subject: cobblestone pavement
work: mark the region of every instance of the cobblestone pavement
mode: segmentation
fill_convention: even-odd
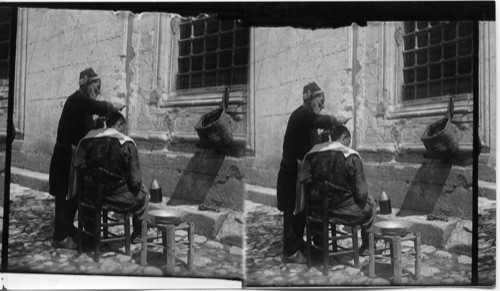
[[[165,276],[165,262],[162,258],[160,250],[151,249],[148,253],[148,264],[144,267],[140,267],[140,257],[141,243],[131,245],[131,257],[124,255],[124,247],[119,244],[114,244],[104,249],[99,263],[93,261],[91,252],[78,255],[76,250],[58,248],[54,249],[51,245],[53,229],[54,198],[47,193],[34,190],[20,186],[16,184],[11,184],[11,207],[9,233],[8,270],[14,272],[90,274],[136,275],[151,276]],[[177,257],[173,277],[193,277],[235,279],[243,280],[242,249],[234,246],[228,246],[195,234],[194,243],[195,256],[194,265],[191,270],[186,269],[187,255],[187,246],[182,244],[176,249]],[[187,241],[187,232],[183,230],[176,230],[176,241]],[[155,235],[154,231],[150,230],[147,235]]]
[[[276,209],[247,201],[246,206],[247,215],[246,222],[247,238],[246,261],[246,268],[247,276],[245,286],[295,286],[299,285],[318,286],[338,285],[343,286],[378,285],[390,285],[392,277],[390,259],[375,262],[375,278],[368,278],[368,257],[360,257],[361,270],[354,268],[352,256],[345,256],[331,262],[329,276],[323,276],[321,264],[313,261],[313,265],[309,270],[305,264],[283,263],[281,259],[282,243],[282,213]],[[471,257],[447,252],[431,246],[422,245],[422,258],[421,277],[417,281],[414,277],[414,259],[406,256],[402,259],[403,271],[402,285],[431,285],[435,286],[452,285],[469,285],[471,281]],[[493,250],[488,258],[488,273],[481,273],[481,283],[485,283],[485,278],[492,278],[494,283],[495,262]],[[483,219],[483,227],[491,231],[491,224],[495,225],[494,206],[488,220]],[[412,250],[413,242],[402,242],[402,252],[406,253]],[[492,240],[486,240],[489,244]]]
[[[478,235],[479,239],[478,246],[478,280],[480,285],[490,285],[495,284],[496,274],[496,200],[495,202],[479,197],[478,206]]]

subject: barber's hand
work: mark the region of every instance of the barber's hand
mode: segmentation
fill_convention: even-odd
[[[345,124],[352,118],[350,117],[346,117],[348,118],[344,117],[338,117],[337,119],[341,124]]]
[[[120,111],[127,105],[125,104],[113,102],[112,105],[114,110],[119,111]]]

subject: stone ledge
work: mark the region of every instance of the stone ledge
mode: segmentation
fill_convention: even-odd
[[[277,206],[276,188],[271,188],[255,185],[245,184],[246,199],[256,203],[262,204],[266,206],[275,207]]]
[[[25,169],[21,169],[16,167],[11,167],[11,183],[15,183],[25,187],[28,187],[32,189],[45,192],[49,192],[49,174],[37,172]]]
[[[480,180],[478,182],[478,193],[480,197],[484,197],[489,199],[492,200],[496,200],[496,183],[488,182]]]
[[[400,210],[394,207],[391,215],[384,215],[378,214],[379,221],[396,220],[401,220],[413,223],[408,231],[421,233],[421,240],[422,244],[433,246],[439,249],[444,249],[451,234],[455,229],[457,224],[460,219],[458,218],[448,218],[447,222],[436,220],[428,221],[426,215],[421,215],[409,212],[405,213],[404,216],[395,216]]]
[[[215,239],[224,222],[228,216],[231,211],[221,209],[220,212],[206,211],[202,211],[198,210],[198,205],[168,205],[164,202],[162,203],[150,203],[150,209],[174,209],[180,211],[184,213],[182,217],[183,221],[192,222],[194,223],[195,233],[196,234],[204,236],[210,239]]]

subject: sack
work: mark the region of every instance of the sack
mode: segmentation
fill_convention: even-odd
[[[446,156],[456,154],[459,150],[459,146],[460,132],[456,125],[450,122],[453,116],[453,95],[450,98],[447,114],[444,118],[428,126],[421,137],[421,139],[427,151],[433,156]]]
[[[236,129],[237,125],[230,115],[229,116],[226,112],[228,106],[229,96],[228,88],[226,87],[221,105],[220,107],[202,116],[194,128],[196,130],[201,142],[198,146],[208,148],[226,146],[231,144],[233,140],[233,134]]]

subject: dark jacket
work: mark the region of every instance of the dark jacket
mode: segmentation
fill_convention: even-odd
[[[130,141],[125,141],[122,145],[117,138],[109,137],[98,137],[96,138],[83,139],[79,144],[74,163],[75,168],[84,169],[101,168],[104,172],[102,184],[103,188],[103,201],[114,210],[119,211],[133,211],[144,203],[145,193],[141,192],[142,180],[142,175],[139,160],[138,151],[134,143]],[[85,189],[92,189],[94,185],[85,183],[93,183],[84,176],[84,181],[79,185],[85,192]]]
[[[318,181],[328,181],[331,186],[329,194],[330,202],[329,209],[340,208],[354,204],[357,204],[360,208],[364,208],[368,198],[368,187],[364,173],[362,161],[357,155],[351,154],[346,158],[342,152],[338,151],[324,151],[322,152],[314,152],[307,155],[300,170],[299,179],[300,183],[306,183],[313,180]]]

